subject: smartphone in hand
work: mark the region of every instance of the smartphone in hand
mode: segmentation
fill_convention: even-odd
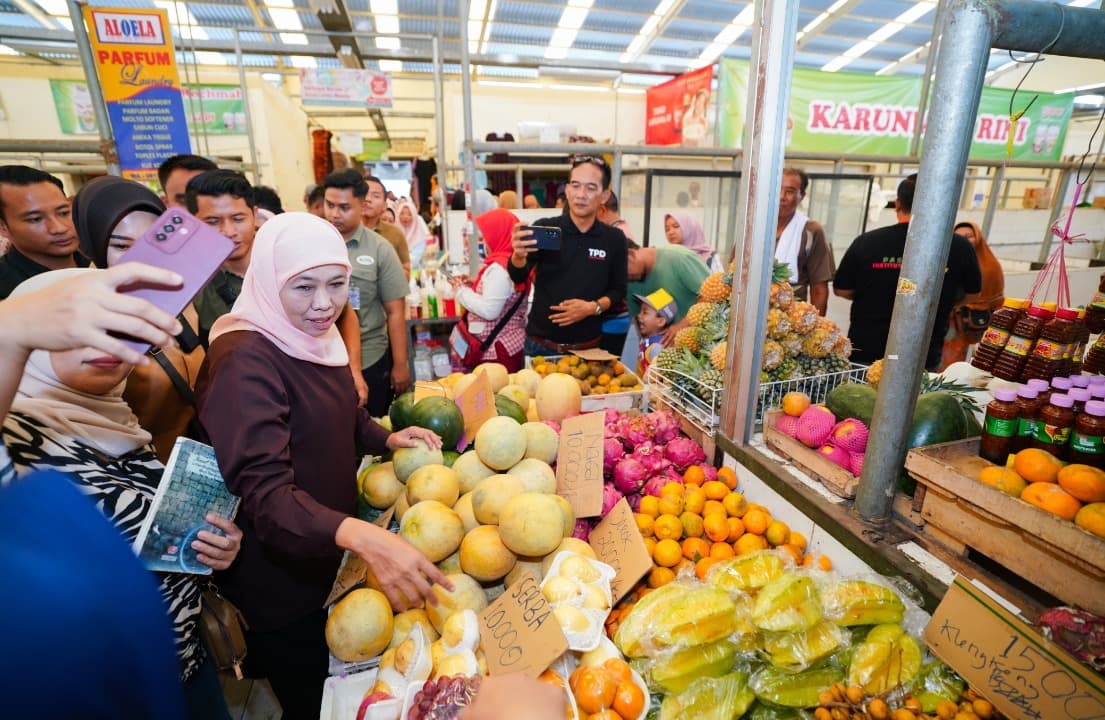
[[[548,250],[557,251],[561,250],[562,233],[561,229],[557,227],[535,226],[528,226],[533,238],[537,241],[536,248],[542,250]]]
[[[206,284],[234,249],[234,243],[181,208],[171,208],[160,216],[145,234],[120,258],[119,263],[137,262],[171,270],[182,276],[183,286],[173,289],[143,284],[137,284],[121,287],[119,292],[144,299],[172,316],[178,316]],[[117,335],[129,346],[142,354],[149,350],[149,343],[124,335]]]

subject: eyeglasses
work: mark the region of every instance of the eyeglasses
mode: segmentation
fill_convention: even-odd
[[[589,156],[575,155],[570,158],[571,167],[574,168],[582,164],[593,164],[603,168],[609,167],[603,157],[595,156]]]

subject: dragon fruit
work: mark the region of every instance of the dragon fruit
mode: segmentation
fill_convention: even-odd
[[[779,416],[775,425],[775,429],[792,438],[796,438],[798,433],[799,418],[794,416],[784,414]]]
[[[836,424],[832,429],[829,442],[838,447],[842,448],[850,453],[861,453],[865,451],[869,433],[867,427],[859,419],[847,418]]]
[[[608,408],[604,410],[604,425],[609,426],[615,424],[623,416],[616,410]]]
[[[701,447],[694,441],[686,437],[677,437],[669,442],[663,450],[664,457],[672,463],[676,470],[683,472],[691,465],[705,460],[705,454]]]
[[[704,482],[714,481],[718,479],[718,468],[704,462],[698,466],[703,470],[704,476]]]
[[[674,480],[665,473],[651,478],[646,482],[641,492],[645,495],[660,496],[661,491],[665,484]]]
[[[1036,624],[1045,636],[1071,653],[1075,658],[1100,672],[1105,671],[1105,618],[1088,612],[1068,607],[1058,607],[1047,611],[1037,619]]]
[[[639,512],[640,504],[642,497],[639,493],[633,493],[625,495],[625,497],[634,513]]]
[[[614,438],[604,438],[604,455],[603,468],[606,476],[610,476],[617,462],[625,456],[625,450],[620,441]]]
[[[680,432],[680,423],[677,417],[673,413],[666,411],[655,411],[648,416],[652,419],[654,436],[653,439],[655,443],[662,445],[672,441],[678,437]]]
[[[610,512],[610,511],[624,495],[613,484],[607,483],[603,485],[603,501],[601,515],[604,516]]]
[[[572,535],[572,537],[585,541],[589,540],[589,535],[594,526],[589,518],[580,518],[576,520]]]
[[[848,452],[842,448],[831,445],[823,445],[817,451],[820,455],[828,459],[845,470],[848,470],[850,465],[850,457]]]
[[[797,439],[807,446],[815,448],[824,444],[828,438],[836,421],[832,413],[824,407],[812,406],[803,412],[799,419]]]
[[[670,461],[666,459],[662,448],[650,442],[645,442],[635,448],[632,455],[644,464],[648,470],[649,477],[653,476],[663,471],[671,465]]]
[[[643,416],[630,419],[622,424],[621,433],[623,441],[631,448],[635,448],[639,445],[652,440],[653,436],[649,422]]]
[[[616,463],[613,470],[613,487],[620,492],[625,493],[639,492],[651,475],[648,467],[635,456],[626,456]]]

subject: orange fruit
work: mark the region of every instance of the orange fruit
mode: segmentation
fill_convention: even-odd
[[[1012,468],[1003,466],[992,465],[984,468],[978,473],[978,480],[983,483],[1017,498],[1027,485],[1024,479]]]
[[[681,545],[674,539],[662,539],[657,544],[653,554],[654,561],[657,565],[670,568],[675,566],[683,558]]]
[[[728,517],[726,521],[729,529],[729,533],[726,539],[729,542],[735,542],[741,536],[744,534],[745,530],[742,520],[736,517]]]
[[[747,512],[748,506],[743,495],[738,492],[730,492],[721,501],[724,508],[728,515],[740,518]]]
[[[1082,502],[1092,503],[1105,501],[1105,472],[1095,467],[1082,464],[1072,464],[1064,467],[1058,472],[1057,480],[1060,487]]]
[[[622,716],[611,708],[604,708],[598,712],[587,715],[585,720],[625,720]]]
[[[570,681],[570,685],[579,708],[586,713],[596,713],[611,706],[617,689],[617,684],[612,676],[601,667],[581,667],[573,672]]]
[[[701,559],[695,564],[695,575],[700,580],[705,580],[711,568],[719,562],[720,562],[720,558],[710,557],[709,556]]]
[[[786,553],[791,557],[796,565],[801,565],[803,560],[803,552],[793,544],[787,543],[778,546],[777,549]]]
[[[686,559],[697,561],[702,558],[709,556],[711,544],[700,537],[690,537],[683,540],[682,547],[683,555]]]
[[[684,496],[684,510],[689,512],[701,514],[707,499],[704,492],[700,489],[696,487],[689,488]]]
[[[680,515],[680,520],[682,524],[684,537],[700,537],[704,534],[703,517],[693,512],[685,512]]]
[[[684,506],[684,501],[682,495],[676,495],[672,493],[661,496],[659,503],[659,511],[662,515],[667,514],[677,516],[683,512]]]
[[[653,522],[653,535],[657,540],[672,539],[679,539],[683,531],[683,524],[677,516],[669,514],[662,514]]]
[[[806,537],[799,532],[791,531],[788,542],[788,544],[792,545],[802,552],[804,552],[808,544]]]
[[[767,541],[761,536],[745,532],[734,544],[734,549],[738,555],[742,555],[746,554],[767,548]]]
[[[716,542],[711,545],[710,552],[710,557],[720,560],[734,557],[736,553],[732,545],[726,542]]]
[[[705,474],[702,468],[697,465],[690,465],[685,471],[683,475],[683,480],[686,485],[701,485],[705,480]]]
[[[630,677],[629,679],[619,682],[612,708],[622,718],[626,720],[636,720],[645,708],[646,698],[644,693]]]
[[[1074,522],[1080,527],[1098,536],[1105,538],[1105,502],[1097,502],[1086,505],[1080,509],[1076,515]]]
[[[729,490],[734,490],[737,486],[737,477],[734,469],[726,466],[718,469],[718,480],[724,483]]]
[[[1028,448],[1017,453],[1014,457],[1014,470],[1029,483],[1042,482],[1053,483],[1057,481],[1058,473],[1062,466],[1058,459],[1045,450],[1037,448]]]
[[[772,521],[770,514],[756,506],[748,510],[742,518],[746,532],[758,535],[763,535]]]
[[[1050,482],[1034,482],[1026,487],[1021,495],[1021,499],[1046,511],[1068,520],[1073,520],[1081,508],[1082,504],[1058,485]]]
[[[715,500],[707,500],[701,513],[703,517],[713,514],[718,514],[727,515],[727,513],[722,502]]]
[[[662,498],[667,495],[674,495],[682,497],[685,491],[685,487],[682,482],[670,481],[661,488],[660,497]]]
[[[642,537],[650,537],[653,533],[654,517],[636,512],[635,518],[637,527]]]
[[[781,407],[784,413],[791,416],[796,417],[800,416],[811,404],[811,399],[806,393],[793,391],[785,394],[782,399],[781,403]]]
[[[676,576],[674,571],[667,567],[662,567],[656,566],[650,571],[647,582],[649,588],[658,588],[674,580]]]
[[[632,674],[629,664],[621,658],[615,657],[610,657],[602,663],[602,667],[613,677],[616,683],[633,682]]]
[[[712,513],[704,518],[703,525],[705,536],[714,542],[723,541],[728,537],[729,531],[726,515],[719,513]]]
[[[639,508],[639,512],[642,514],[648,515],[655,518],[659,515],[659,498],[655,496],[646,495],[641,498]]]
[[[643,539],[650,558],[652,555],[657,541],[652,537],[647,537]]]
[[[765,531],[764,535],[770,545],[774,547],[785,544],[788,540],[789,536],[789,527],[781,521],[774,520],[770,523]]]
[[[701,486],[708,500],[722,500],[728,494],[729,489],[724,482],[717,480],[706,482]]]
[[[817,564],[820,569],[826,571],[832,570],[833,564],[830,558],[826,555],[822,555],[817,559]]]

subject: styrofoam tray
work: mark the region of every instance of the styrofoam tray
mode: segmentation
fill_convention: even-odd
[[[328,677],[324,685],[320,715],[320,720],[354,720],[365,695],[374,686],[376,678],[375,669],[362,672]],[[366,720],[399,720],[404,699],[393,699],[376,703],[369,708],[365,716]]]

